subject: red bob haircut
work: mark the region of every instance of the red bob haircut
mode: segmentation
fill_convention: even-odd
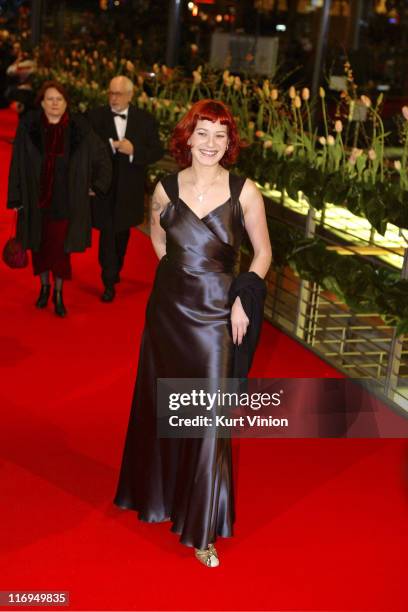
[[[55,80],[50,80],[43,83],[37,94],[35,102],[38,106],[43,100],[47,90],[53,88],[57,90],[61,94],[65,100],[68,105],[69,101],[67,92],[64,86],[59,82]]]
[[[187,113],[179,122],[174,129],[170,142],[170,152],[180,166],[184,168],[191,164],[192,159],[190,147],[187,142],[194,131],[198,120],[207,120],[213,122],[220,121],[221,125],[226,125],[228,129],[228,148],[220,161],[221,166],[227,166],[233,163],[238,156],[240,149],[243,144],[240,139],[236,123],[228,107],[221,101],[209,99],[204,99],[195,103]]]

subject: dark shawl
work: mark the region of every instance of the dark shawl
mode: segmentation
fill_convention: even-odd
[[[261,327],[263,319],[264,303],[266,295],[266,286],[265,281],[254,272],[245,272],[236,277],[232,283],[229,292],[229,302],[231,307],[237,296],[239,296],[245,312],[250,322],[241,345],[234,345],[234,355],[233,378],[246,378],[250,369],[260,334]]]

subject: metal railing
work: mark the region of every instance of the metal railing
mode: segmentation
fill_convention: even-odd
[[[397,336],[394,328],[384,323],[379,313],[356,313],[337,297],[314,282],[301,279],[287,266],[282,269],[271,268],[266,279],[268,291],[265,307],[265,318],[301,341],[328,362],[352,378],[367,379],[374,384],[380,393],[401,406],[408,409],[408,341]],[[302,231],[305,237],[319,236],[326,243],[327,248],[347,257],[351,254],[380,267],[390,267],[375,255],[387,251],[384,245],[375,248],[372,232],[366,239],[366,248],[360,238],[356,247],[356,236],[346,230],[339,237],[338,228],[326,224],[317,225],[312,209],[307,215],[296,213],[290,215],[282,214],[282,197],[279,203],[265,200],[268,217]],[[408,254],[404,248],[404,262],[401,271],[401,278],[408,278]],[[247,267],[250,257],[245,253],[242,258],[242,268]],[[387,250],[401,255],[401,246]],[[337,233],[331,233],[332,227]]]

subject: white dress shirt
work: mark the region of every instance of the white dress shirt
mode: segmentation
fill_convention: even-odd
[[[111,109],[113,113],[116,113],[127,116],[124,120],[122,117],[116,116],[113,117],[117,134],[118,136],[118,140],[124,140],[126,131],[129,107],[125,109],[120,111],[121,112]],[[117,152],[113,145],[113,140],[111,137],[109,140],[113,153],[116,154]],[[133,155],[129,155],[129,160],[130,164],[133,160]]]

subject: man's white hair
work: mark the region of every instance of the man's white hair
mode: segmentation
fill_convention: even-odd
[[[115,80],[120,80],[125,86],[127,93],[133,93],[134,89],[134,85],[130,78],[126,76],[122,75],[118,75],[118,76],[112,78],[111,83]]]

